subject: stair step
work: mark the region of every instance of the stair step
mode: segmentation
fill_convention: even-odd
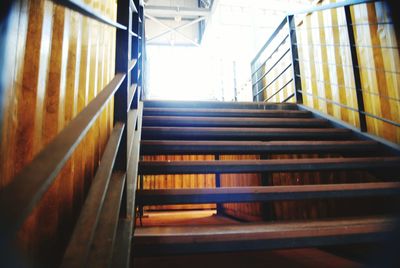
[[[379,151],[380,147],[378,143],[374,141],[270,141],[266,142],[256,141],[175,141],[167,140],[161,141],[141,140],[141,155],[148,155],[171,154],[249,154],[258,153],[262,154],[277,153],[350,153],[355,152],[362,153],[374,151]]]
[[[202,252],[221,252],[247,250],[276,249],[310,247],[381,241],[389,238],[389,233],[395,229],[397,221],[392,217],[369,217],[353,219],[339,219],[296,221],[278,223],[254,223],[204,226],[188,226],[146,227],[136,228],[134,235],[134,246],[136,255],[154,255]]]
[[[352,135],[351,131],[347,129],[333,128],[245,128],[243,127],[239,128],[219,127],[221,128],[203,127],[142,127],[142,140],[162,140],[166,139],[177,140],[272,140],[270,139],[279,140],[338,140],[351,139]]]
[[[192,108],[143,108],[143,116],[197,116],[220,117],[251,117],[274,118],[306,118],[311,117],[312,113],[308,111],[296,110],[268,110],[246,109],[214,109]]]
[[[367,183],[330,184],[316,185],[275,186],[239,187],[204,188],[192,189],[164,189],[138,190],[136,194],[137,198],[137,205],[198,204],[219,203],[254,202],[263,201],[296,200],[323,198],[336,198],[397,195],[400,195],[400,182],[371,182]]]
[[[170,174],[192,174],[227,173],[246,173],[269,172],[315,171],[320,170],[331,170],[364,169],[368,170],[386,168],[394,169],[400,167],[400,157],[374,157],[340,158],[322,158],[300,159],[284,159],[262,160],[231,160],[195,161],[139,161],[139,173],[143,175]]]
[[[255,102],[232,102],[210,101],[171,101],[149,100],[144,100],[144,108],[213,108],[236,109],[251,109],[274,110],[297,110],[298,108],[297,104],[293,103],[277,103]]]
[[[228,118],[214,117],[192,117],[170,116],[143,116],[143,126],[163,126],[178,127],[182,126],[191,127],[277,127],[307,128],[312,127],[316,128],[323,127],[328,127],[329,125],[328,121],[322,119],[308,118],[242,118],[232,117]]]

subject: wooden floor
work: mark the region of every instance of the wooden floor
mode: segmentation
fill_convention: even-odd
[[[362,265],[358,263],[329,253],[315,248],[308,248],[306,249],[299,249],[245,252],[204,254],[176,256],[170,256],[138,257],[134,259],[134,267],[152,268],[153,267],[170,267],[201,268],[228,267],[232,268],[241,267],[361,267]],[[142,220],[143,226],[179,226],[191,224],[196,225],[216,225],[233,224],[238,222],[229,218],[217,216],[215,210],[206,210],[204,211],[166,212],[156,212],[146,213]],[[140,228],[139,223],[136,228]]]

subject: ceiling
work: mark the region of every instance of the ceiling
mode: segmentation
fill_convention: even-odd
[[[200,46],[207,27],[209,28],[213,17],[217,17],[218,22],[220,26],[250,26],[253,28],[262,29],[269,28],[271,31],[276,25],[276,21],[280,21],[287,12],[304,7],[311,4],[312,0],[144,0],[145,7],[146,29],[146,40],[148,45],[181,46]]]
[[[199,46],[209,18],[215,6],[215,0],[145,0],[146,35],[147,45],[182,45]]]

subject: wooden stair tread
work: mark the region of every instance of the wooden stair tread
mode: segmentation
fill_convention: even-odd
[[[144,254],[147,252],[153,254],[174,253],[195,251],[199,252],[266,249],[291,248],[331,245],[378,241],[383,239],[387,239],[388,232],[392,231],[395,227],[396,219],[394,218],[379,216],[381,217],[367,217],[351,219],[339,219],[317,220],[283,222],[271,223],[247,223],[227,225],[195,226],[183,226],[147,227],[136,228],[134,235],[134,242],[137,250],[136,254]]]
[[[400,182],[370,182],[368,183],[328,184],[316,185],[268,186],[238,187],[204,188],[192,189],[165,189],[137,190],[137,205],[175,204],[227,203],[234,202],[250,202],[278,200],[294,200],[305,199],[328,198],[362,197],[369,196],[377,196],[400,195]]]
[[[229,127],[150,127],[146,126],[142,128],[142,140],[178,139],[179,140],[185,139],[204,140],[212,139],[217,140],[221,139],[226,140],[263,140],[267,139],[282,140],[317,140],[321,139],[334,140],[347,139],[351,138],[351,131],[347,129],[335,128],[247,128],[243,127],[239,128]]]
[[[220,173],[243,173],[266,172],[280,172],[303,171],[330,170],[360,169],[397,168],[400,164],[400,157],[366,157],[348,158],[337,157],[333,158],[289,159],[255,160],[222,160],[200,161],[139,161],[139,173],[144,175],[157,174],[197,174]]]
[[[141,153],[145,155],[148,154],[186,154],[229,153],[239,154],[242,153],[301,153],[307,152],[311,153],[316,152],[320,153],[325,152],[355,152],[353,151],[363,152],[378,151],[380,147],[378,143],[374,141],[358,141],[354,140],[350,141],[186,141],[164,140],[141,140]]]
[[[143,116],[143,126],[185,126],[216,127],[290,127],[298,127],[302,128],[313,127],[325,127],[329,126],[328,122],[322,119],[308,118],[263,118],[241,117],[196,117],[188,116],[184,117],[180,116]]]
[[[246,109],[276,109],[280,110],[284,109],[293,110],[297,110],[298,108],[297,104],[293,103],[277,103],[255,102],[232,102],[210,101],[174,101],[152,100],[143,100],[144,108],[154,107],[163,108],[213,108]]]
[[[246,109],[222,109],[224,108],[216,109],[192,108],[144,108],[143,113],[144,116],[202,116],[225,117],[259,117],[266,118],[270,117],[281,118],[304,118],[311,117],[311,112],[307,111],[299,110],[268,110]]]

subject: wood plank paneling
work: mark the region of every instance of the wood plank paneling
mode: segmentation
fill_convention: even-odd
[[[143,176],[143,189],[171,189],[194,188],[215,188],[215,175],[211,174],[183,174],[173,175],[169,174],[167,175],[149,175]],[[186,161],[214,160],[214,155],[156,155],[154,156],[143,156],[143,160],[148,161],[177,161],[181,160]],[[145,206],[145,210],[169,210],[192,209],[216,209],[216,204],[198,204],[194,205],[188,204],[190,205],[169,205]]]
[[[4,104],[4,110],[1,129],[0,162],[0,189],[7,186],[16,174],[88,104],[114,76],[115,46],[115,29],[84,17],[76,12],[57,5],[48,0],[21,0],[16,2],[13,17],[12,32],[17,33],[14,39],[15,46],[10,46],[8,53],[14,58],[8,62],[7,69],[13,72],[9,87],[1,97]],[[113,125],[113,100],[101,114],[92,128],[62,170],[53,184],[21,228],[16,242],[26,253],[26,261],[34,266],[42,267],[54,266],[59,262],[82,204],[92,176],[97,168],[98,162]],[[116,1],[91,0],[85,2],[110,18],[115,19]]]
[[[228,215],[239,219],[251,221],[259,221],[263,219],[262,208],[262,203],[228,203],[222,205],[223,212]],[[253,186],[262,185],[261,178],[261,174],[220,174],[221,187],[232,187],[249,186]],[[259,155],[220,155],[220,160],[243,160],[260,159]]]
[[[346,28],[346,21],[343,7],[308,14],[298,22],[297,31],[299,43],[299,55],[301,70],[302,87],[304,92],[304,104],[325,113],[358,127],[360,124],[357,111],[358,107],[349,44],[349,40]],[[400,66],[400,59],[397,39],[388,8],[383,2],[370,3],[351,6],[351,12],[359,66],[356,66],[361,76],[361,84],[367,121],[368,132],[396,143],[400,143],[400,128],[394,125],[372,117],[378,116],[399,124],[400,120],[400,75],[398,71]],[[325,0],[318,3],[325,4],[337,2],[337,0]],[[345,106],[351,107],[348,110]]]

